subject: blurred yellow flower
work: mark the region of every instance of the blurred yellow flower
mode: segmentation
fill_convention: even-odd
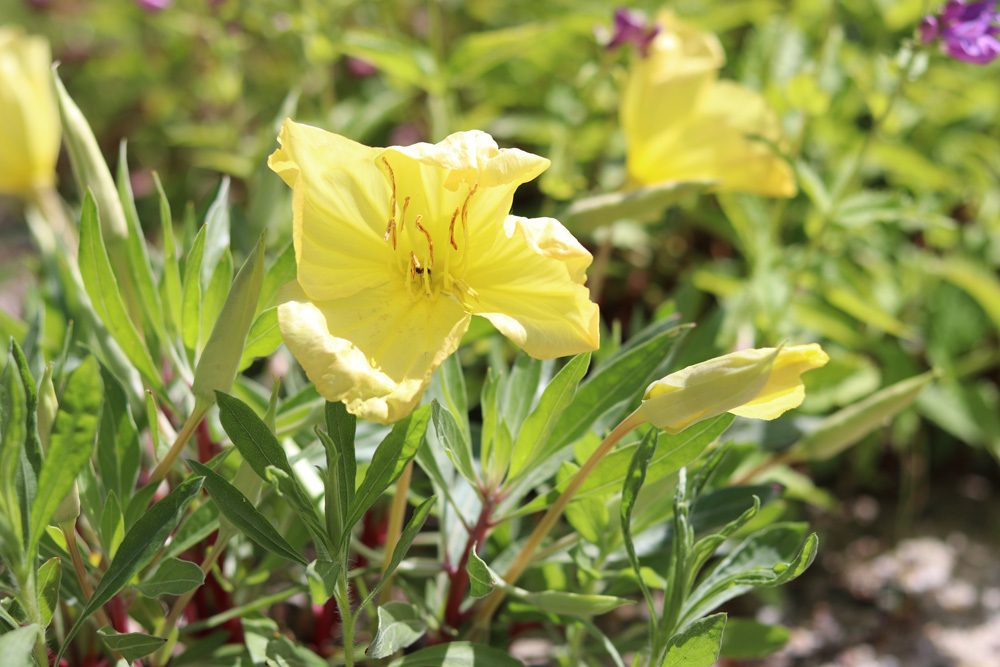
[[[620,116],[627,143],[627,169],[632,181],[644,185],[688,181],[712,181],[716,190],[754,193],[768,196],[789,197],[796,193],[795,177],[788,163],[775,152],[774,145],[781,145],[781,131],[777,117],[758,93],[732,81],[718,80],[717,75],[724,62],[724,53],[716,37],[679,20],[668,11],[658,15],[659,31],[646,50],[646,55],[636,54],[626,82],[620,109]]]
[[[801,373],[826,365],[829,358],[818,344],[808,344],[788,347],[751,349],[738,351],[684,368],[653,383],[648,387],[638,412],[640,417],[659,428],[676,433],[699,421],[727,412],[749,418],[771,420],[800,405],[805,395]]]
[[[592,256],[556,219],[528,219],[508,215],[515,189],[547,169],[548,160],[516,149],[499,149],[490,135],[477,131],[455,133],[437,144],[420,143],[407,147],[371,148],[317,128],[286,120],[279,135],[280,148],[270,156],[268,165],[293,189],[293,234],[298,276],[279,308],[279,323],[285,342],[323,397],[344,403],[355,415],[385,423],[401,419],[416,406],[435,368],[456,349],[474,314],[483,316],[530,355],[543,359],[589,351],[598,347],[598,311],[583,283]]]
[[[58,112],[52,86],[50,47],[44,39],[27,35],[17,29],[0,26],[0,133],[0,193],[31,197],[36,190],[49,187],[54,183],[56,162],[60,144],[60,128]]]

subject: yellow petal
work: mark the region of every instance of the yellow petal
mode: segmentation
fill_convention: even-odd
[[[298,282],[311,300],[322,301],[345,297],[382,284],[387,280],[387,267],[392,260],[391,249],[383,239],[388,220],[391,195],[385,173],[376,166],[379,150],[364,146],[334,133],[286,120],[278,138],[281,147],[270,156],[267,164],[293,189],[293,240],[296,256]]]
[[[750,418],[770,420],[776,418],[788,410],[798,407],[804,399],[805,391],[801,376],[804,372],[824,366],[830,359],[818,344],[809,344],[782,348],[773,364],[769,378],[757,397],[743,405],[729,411],[739,416]]]
[[[777,350],[770,348],[745,350],[715,358],[684,368],[653,383],[647,388],[639,413],[650,423],[669,432],[678,432],[697,422],[732,410],[754,399],[767,383],[770,370],[777,356]]]
[[[24,195],[36,188],[49,186],[53,183],[60,142],[60,124],[51,81],[51,59],[48,45],[43,38],[27,36],[15,29],[0,29],[0,125],[3,129],[3,138],[0,142],[0,192]]]
[[[436,367],[456,349],[469,324],[469,316],[451,298],[415,299],[400,282],[394,282],[341,299],[312,303],[294,286],[278,310],[279,326],[286,344],[323,397],[331,401],[342,401],[353,415],[381,423],[389,423],[405,417],[418,403]]]
[[[659,17],[663,29],[651,46],[649,55],[634,62],[627,81],[621,108],[622,122],[628,144],[627,164],[630,176],[636,183],[647,184],[687,181],[715,181],[717,190],[747,192],[771,196],[793,196],[796,190],[793,171],[772,146],[781,144],[781,131],[777,118],[758,93],[730,81],[717,81],[716,75],[723,62],[722,49],[714,37],[668,15]]]
[[[488,319],[506,336],[532,356],[538,358],[551,358],[595,350],[599,344],[599,318],[597,305],[590,301],[588,289],[584,286],[585,270],[591,261],[591,254],[557,221],[550,218],[529,219],[509,216],[492,246],[481,248],[472,259],[466,279],[473,292],[469,305],[471,311]]]
[[[510,211],[514,192],[520,185],[535,178],[550,166],[549,160],[518,149],[500,149],[491,136],[485,132],[474,130],[455,133],[436,144],[420,143],[404,147],[393,146],[383,150],[382,156],[390,165],[399,189],[398,197],[411,197],[408,219],[421,215],[423,223],[440,247],[452,240],[451,219],[456,210],[466,209],[468,213],[468,229],[460,227],[455,238],[457,246],[463,250],[466,243],[476,243],[477,237],[485,237],[484,243],[490,244],[501,229],[505,218]]]

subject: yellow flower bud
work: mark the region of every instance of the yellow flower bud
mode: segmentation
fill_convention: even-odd
[[[687,367],[651,384],[647,389],[638,412],[642,418],[659,428],[676,433],[697,422],[728,412],[742,417],[770,420],[801,404],[805,394],[801,373],[827,364],[828,356],[817,343],[787,347],[742,350]]]
[[[60,122],[51,82],[51,58],[48,44],[44,39],[27,35],[14,28],[0,28],[0,126],[4,138],[0,142],[0,193],[11,194],[26,197],[36,190],[49,187],[54,183],[56,162],[60,144]]]

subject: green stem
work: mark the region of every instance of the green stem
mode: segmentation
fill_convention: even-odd
[[[344,662],[346,667],[354,667],[354,626],[355,620],[351,610],[346,562],[342,568],[335,598],[342,621],[342,626],[344,650]]]
[[[625,435],[645,421],[634,411],[613,429],[573,477],[565,489],[547,511],[527,540],[513,563],[504,574],[502,579],[512,587],[524,571],[531,563],[539,546],[554,526],[575,494],[597,465]],[[499,588],[490,594],[476,613],[472,631],[477,635],[485,633],[494,614],[502,602],[506,593]]]
[[[395,492],[388,519],[387,534],[382,565],[382,576],[385,576],[391,562],[393,553],[398,542],[402,529],[413,470],[414,462],[410,460],[397,481]],[[390,580],[384,584],[379,599],[380,604],[388,601],[391,595],[391,575]]]
[[[194,409],[185,422],[164,458],[159,462],[151,474],[149,483],[157,484],[165,478],[173,463],[179,455],[192,434],[208,411],[209,405],[199,400],[196,404]]]

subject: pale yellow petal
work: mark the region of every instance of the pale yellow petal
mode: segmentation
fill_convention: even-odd
[[[734,82],[716,80],[717,71],[723,62],[721,48],[713,35],[701,32],[682,22],[668,17],[646,58],[637,59],[630,72],[621,105],[622,122],[628,144],[627,167],[632,181],[641,184],[698,181],[716,181],[715,189],[782,197],[794,196],[796,190],[794,174],[776,148],[782,145],[782,133],[777,117],[758,93]]]
[[[466,278],[473,295],[468,303],[471,312],[486,317],[506,336],[532,356],[539,358],[550,358],[575,354],[596,349],[599,344],[599,315],[597,305],[590,301],[588,289],[584,286],[585,270],[591,261],[591,255],[558,221],[549,218],[529,219],[509,216],[492,246],[476,253],[470,264]]]
[[[822,367],[830,360],[828,356],[817,343],[782,348],[774,363],[766,384],[752,401],[729,411],[739,416],[750,418],[769,420],[776,418],[785,412],[800,405],[805,395],[805,389],[800,376],[810,370]]]
[[[55,166],[60,144],[60,124],[51,79],[51,59],[47,42],[39,37],[28,36],[16,29],[0,29],[0,124],[4,136],[0,143],[0,191],[22,195],[36,188],[51,186],[55,178]]]
[[[653,383],[647,388],[639,412],[646,421],[669,432],[678,432],[697,422],[731,411],[754,399],[766,385],[771,368],[777,357],[777,349],[769,348],[745,350],[715,358],[684,368]]]
[[[414,221],[418,215],[440,249],[455,239],[455,246],[463,252],[467,244],[482,242],[489,246],[502,228],[504,219],[510,211],[514,193],[518,186],[535,178],[549,166],[549,160],[515,148],[499,148],[490,135],[480,130],[453,133],[437,144],[419,143],[410,146],[385,148],[382,156],[390,166],[397,185],[399,200],[410,197],[407,221]],[[466,224],[462,225],[461,212],[466,211]],[[460,215],[455,221],[456,230],[451,223],[457,211]]]
[[[435,368],[456,349],[469,324],[469,316],[452,300],[444,296],[434,299],[414,298],[400,282],[394,282],[341,299],[312,303],[302,293],[288,295],[278,310],[279,325],[285,342],[321,395],[329,401],[342,401],[351,413],[371,421],[390,423],[406,416],[417,406]]]
[[[293,241],[296,254],[298,282],[311,300],[322,301],[349,296],[367,288],[377,287],[386,281],[387,268],[393,260],[391,249],[383,238],[390,216],[390,190],[385,174],[377,165],[379,150],[364,146],[334,133],[286,120],[278,137],[280,147],[269,157],[268,164],[293,190]]]

